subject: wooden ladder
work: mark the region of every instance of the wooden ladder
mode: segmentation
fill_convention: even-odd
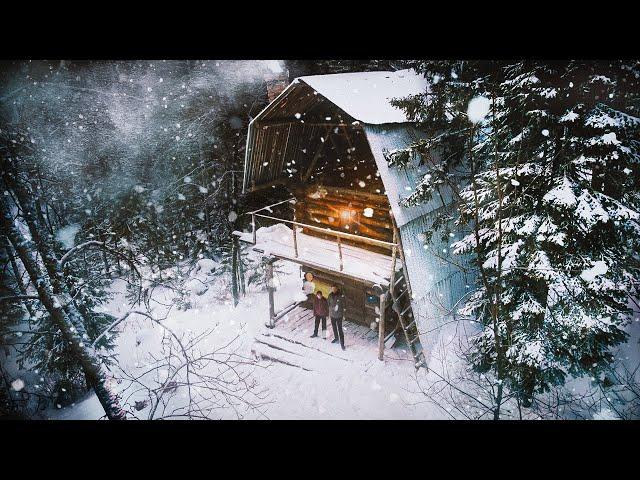
[[[399,324],[404,334],[406,342],[409,347],[414,359],[415,368],[426,367],[426,358],[419,338],[417,324],[412,309],[411,301],[412,297],[411,287],[407,271],[405,258],[399,233],[394,221],[394,242],[398,245],[397,249],[402,265],[402,269],[396,273],[395,268],[395,255],[393,261],[392,275],[389,290],[393,301],[392,306],[393,311],[397,314]]]

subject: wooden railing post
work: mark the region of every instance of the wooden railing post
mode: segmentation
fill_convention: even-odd
[[[233,303],[234,307],[238,305],[239,299],[239,291],[238,282],[239,276],[238,267],[239,247],[239,243],[236,236],[235,238],[234,236],[232,246],[232,289]]]
[[[252,237],[253,243],[255,246],[257,242],[256,233],[256,218],[255,213],[252,213]]]
[[[274,294],[275,286],[274,288],[273,269],[273,259],[268,259],[265,267],[266,273],[266,278],[268,294],[269,304],[269,322],[267,326],[272,329],[275,325],[275,315]]]
[[[341,237],[339,236],[337,236],[337,240],[339,259],[339,270],[342,271],[343,271],[343,258],[341,244]]]
[[[297,226],[295,225],[293,225],[292,233],[293,235],[293,240],[294,252],[295,258],[298,258],[298,252],[297,233]]]

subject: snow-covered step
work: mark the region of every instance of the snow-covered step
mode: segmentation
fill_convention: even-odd
[[[310,372],[314,371],[312,363],[299,355],[281,349],[257,340],[252,348],[252,354],[259,359],[269,361],[286,365],[290,367],[297,368]]]
[[[272,331],[261,334],[261,340],[271,343],[305,357],[317,357],[326,360],[335,360],[345,362],[352,362],[347,352],[341,350],[340,346],[336,344],[332,344],[330,340],[324,340],[319,337],[302,340],[299,337],[293,338],[278,331]]]
[[[347,353],[341,350],[339,346],[326,341],[326,347],[320,348],[312,343],[324,343],[325,341],[320,339],[310,339],[309,343],[302,342],[298,339],[283,335],[278,332],[269,331],[258,335],[255,340],[253,347],[253,352],[256,357],[269,360],[309,371],[326,371],[339,369],[351,364],[353,360],[349,358]]]

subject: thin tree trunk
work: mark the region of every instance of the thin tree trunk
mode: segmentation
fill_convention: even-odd
[[[72,302],[69,295],[59,287],[55,289],[48,272],[41,271],[33,256],[34,252],[33,244],[24,237],[15,225],[8,203],[3,199],[1,201],[2,209],[0,220],[7,236],[15,249],[38,293],[38,297],[51,316],[52,320],[61,333],[84,372],[85,376],[95,392],[109,419],[114,420],[126,419],[126,413],[120,408],[118,397],[106,387],[106,373],[93,348],[85,343],[87,338],[81,315]],[[25,212],[25,216],[29,217],[29,212]]]
[[[13,250],[10,243],[6,237],[4,238],[5,245],[5,249],[11,265],[13,274],[19,290],[20,294],[26,296],[28,295],[26,288],[22,282],[22,278],[15,257]],[[35,317],[34,312],[31,306],[28,301],[25,302],[25,306],[30,316],[30,319]]]
[[[492,98],[492,109],[493,127],[494,159],[496,178],[496,188],[498,199],[498,216],[497,214],[498,243],[497,277],[495,282],[494,311],[493,327],[494,333],[494,339],[496,346],[496,364],[498,383],[499,381],[496,398],[496,408],[494,412],[494,420],[499,420],[503,393],[504,361],[504,350],[503,339],[500,334],[499,327],[499,321],[501,313],[500,309],[502,297],[501,279],[502,269],[502,236],[503,238],[502,225],[503,193],[500,178],[500,162],[497,149],[497,138],[498,130],[495,120],[495,94]]]

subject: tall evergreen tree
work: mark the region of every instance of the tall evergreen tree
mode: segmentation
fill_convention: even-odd
[[[473,341],[472,363],[479,372],[495,374],[498,386],[495,401],[498,416],[505,386],[525,405],[529,405],[536,394],[563,383],[568,375],[588,375],[595,381],[602,380],[611,362],[611,348],[627,338],[622,328],[629,315],[628,300],[639,274],[638,130],[638,66],[636,62],[419,62],[414,66],[431,80],[430,93],[397,102],[430,133],[430,140],[419,142],[406,151],[392,152],[388,160],[401,164],[414,149],[433,167],[406,202],[415,204],[430,198],[443,184],[453,187],[458,199],[456,222],[470,226],[472,232],[455,245],[455,254],[472,254],[479,278],[477,289],[462,311],[474,313],[485,328]],[[443,218],[437,225],[445,230],[452,218]]]

